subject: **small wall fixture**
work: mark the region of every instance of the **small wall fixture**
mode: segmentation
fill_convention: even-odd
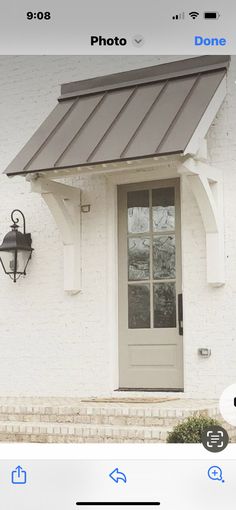
[[[211,349],[207,348],[200,348],[198,349],[198,353],[201,357],[205,358],[209,358],[211,355]]]
[[[31,258],[33,249],[31,246],[32,242],[31,235],[30,233],[26,233],[25,228],[25,216],[20,210],[16,209],[11,212],[11,219],[13,223],[11,226],[11,231],[6,234],[0,247],[0,261],[4,270],[5,274],[9,275],[12,280],[16,282],[21,275],[26,275],[26,269]],[[19,218],[14,214],[18,213],[22,216],[23,224],[23,232],[19,232]]]

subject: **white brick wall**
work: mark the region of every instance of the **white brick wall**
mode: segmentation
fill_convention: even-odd
[[[107,282],[109,278],[106,254],[107,240],[107,197],[105,176],[67,179],[83,188],[83,202],[92,204],[91,213],[83,216],[83,261],[83,292],[73,297],[66,295],[63,290],[63,274],[62,247],[58,231],[48,210],[39,195],[29,193],[29,185],[20,177],[9,179],[5,176],[0,176],[0,239],[9,229],[9,214],[14,207],[22,209],[26,216],[27,228],[32,234],[35,252],[29,267],[28,276],[14,284],[0,270],[0,395],[52,395],[71,396],[107,394],[113,390],[113,380],[110,339],[107,323]],[[225,171],[225,209],[226,231],[225,235],[227,282],[223,288],[212,289],[206,285],[205,242],[203,227],[199,211],[187,184],[183,182],[182,197],[184,314],[185,381],[186,394],[198,397],[217,397],[224,387],[235,381],[236,365],[236,325],[234,309],[236,304],[236,253],[235,232],[236,222],[234,190],[236,186],[236,97],[235,93],[236,63],[234,59],[229,75],[227,99],[208,135],[211,161]],[[176,57],[64,57],[21,57],[0,57],[0,162],[3,170],[54,106],[60,92],[59,83],[155,64],[176,59]],[[205,346],[212,348],[211,359],[198,359],[197,348]]]
[[[210,160],[213,165],[222,169],[224,173],[224,200],[226,285],[220,288],[212,288],[206,285],[205,242],[202,223],[196,205],[192,199],[192,195],[185,191],[182,206],[183,210],[184,264],[185,327],[185,365],[186,389],[195,395],[197,391],[199,396],[218,396],[224,388],[235,381],[236,375],[236,322],[235,315],[236,295],[235,291],[236,279],[236,242],[235,238],[236,204],[235,200],[236,178],[236,88],[236,60],[233,56],[227,82],[228,95],[214,122],[208,134],[208,144]],[[198,359],[196,350],[200,346],[206,346],[212,349],[212,356],[208,359]]]

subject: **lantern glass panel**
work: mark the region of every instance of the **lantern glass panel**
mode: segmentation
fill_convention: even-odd
[[[11,250],[11,251],[4,252],[0,252],[0,257],[2,261],[2,263],[5,269],[6,273],[19,273],[23,274],[27,265],[29,259],[31,254],[31,252],[27,251],[17,251],[16,256],[15,258],[15,250]]]
[[[24,273],[25,270],[29,259],[32,252],[20,250],[18,251],[17,252],[17,273]]]
[[[11,250],[13,251],[9,251],[5,252],[5,251],[0,252],[0,257],[2,261],[2,263],[7,274],[8,273],[14,273],[15,269],[15,250]]]

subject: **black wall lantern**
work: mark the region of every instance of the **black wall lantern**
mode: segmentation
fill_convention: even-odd
[[[26,269],[32,254],[33,249],[31,246],[32,243],[31,234],[25,232],[25,218],[23,213],[20,210],[16,209],[11,212],[11,219],[13,223],[11,226],[11,231],[6,234],[0,247],[0,260],[5,273],[9,275],[11,279],[15,282],[21,276],[26,274]],[[19,219],[14,213],[20,213],[22,217],[23,221],[23,232],[19,232]]]

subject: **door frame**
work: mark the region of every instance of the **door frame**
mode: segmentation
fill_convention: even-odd
[[[181,211],[181,203],[182,177],[178,174],[177,170],[179,162],[171,160],[168,165],[161,163],[160,165],[155,162],[151,168],[143,169],[138,171],[134,170],[127,166],[126,171],[123,170],[119,172],[113,171],[104,175],[106,183],[107,194],[107,219],[106,223],[107,237],[107,292],[107,339],[108,337],[107,347],[109,351],[109,357],[110,361],[108,386],[112,392],[119,390],[119,334],[118,311],[118,201],[117,197],[118,186],[128,184],[134,185],[142,182],[159,181],[166,180],[167,182],[173,179],[178,179],[180,192],[180,221],[182,226]],[[183,336],[183,388],[181,392],[185,392],[185,363],[184,334]],[[183,278],[183,256],[181,270]],[[181,236],[181,247],[182,249],[183,236]],[[140,391],[134,389],[132,392]],[[159,390],[164,393],[166,390]]]

